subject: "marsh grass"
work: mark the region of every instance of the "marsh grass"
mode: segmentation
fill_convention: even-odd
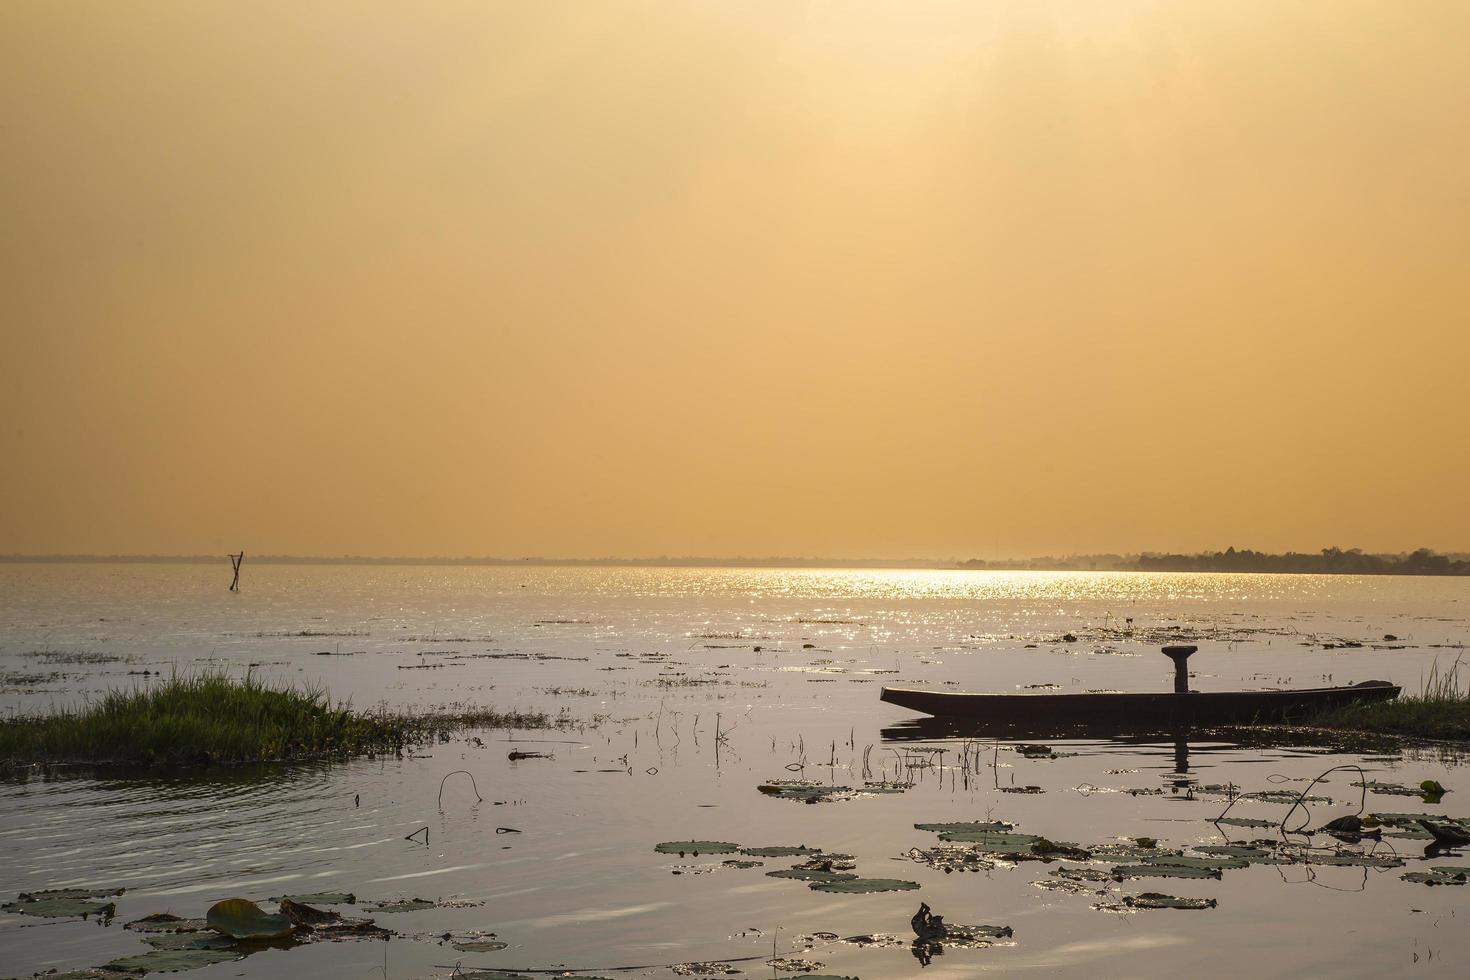
[[[536,712],[502,712],[486,709],[451,712],[403,713],[386,710],[356,711],[346,702],[333,702],[324,689],[267,683],[249,674],[241,680],[218,672],[174,677],[154,687],[110,691],[101,700],[78,709],[0,720],[0,762],[174,763],[296,761],[402,751],[414,745],[447,740],[457,732],[481,728],[539,729],[563,726],[568,720]]]
[[[1462,662],[1458,657],[1448,670],[1441,671],[1436,661],[1418,694],[1405,694],[1392,701],[1350,705],[1317,715],[1310,723],[1325,728],[1450,740],[1470,740],[1470,688],[1463,683],[1460,674]]]

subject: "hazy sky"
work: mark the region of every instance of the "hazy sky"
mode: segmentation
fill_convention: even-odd
[[[1463,0],[1142,2],[620,2],[3,2],[0,23],[0,552],[254,552],[399,554],[988,556],[1168,548],[1470,548],[1470,4]]]

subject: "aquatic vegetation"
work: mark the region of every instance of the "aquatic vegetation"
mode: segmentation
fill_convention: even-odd
[[[1009,831],[1014,828],[1014,824],[1004,821],[976,821],[972,822],[926,823],[914,824],[915,829],[935,833],[943,834],[951,832],[997,833]]]
[[[793,868],[767,872],[767,877],[786,878],[811,882],[831,882],[857,879],[858,875],[848,872],[839,872],[828,868],[799,866]]]
[[[3,911],[39,917],[56,918],[89,917],[95,915],[104,920],[109,920],[115,915],[116,905],[112,902],[100,902],[79,898],[32,898],[28,896],[21,896],[18,900],[0,906]]]
[[[1180,898],[1159,893],[1148,892],[1133,896],[1125,896],[1124,903],[1133,908],[1154,909],[1165,909],[1200,910],[1218,907],[1216,899]]]
[[[278,938],[289,935],[294,929],[294,923],[283,914],[268,914],[252,901],[236,898],[220,901],[211,907],[206,914],[206,922],[211,929],[235,939],[259,939]]]
[[[1148,877],[1203,878],[1221,879],[1222,871],[1217,868],[1200,867],[1181,865],[1140,864],[1138,865],[1122,865],[1114,867],[1112,875],[1119,880],[1126,877]]]
[[[320,892],[322,893],[297,894],[275,897],[270,901],[281,902],[288,900],[308,905],[357,904],[356,896],[352,893],[338,892]]]
[[[739,845],[731,842],[689,840],[664,842],[654,845],[655,852],[665,854],[676,854],[682,858],[686,853],[696,856],[703,854],[722,854],[735,853],[741,851]]]
[[[198,932],[209,928],[206,919],[190,919],[167,913],[155,913],[124,924],[123,929],[144,933],[177,933]]]
[[[408,746],[445,739],[452,733],[479,727],[546,728],[561,722],[546,715],[473,710],[455,713],[400,714],[382,710],[361,713],[345,703],[333,703],[324,689],[270,684],[251,675],[238,679],[222,674],[208,673],[190,676],[176,676],[152,688],[110,691],[99,701],[79,709],[65,709],[50,715],[21,716],[0,721],[0,761],[20,762],[163,763],[247,762],[334,758],[404,750]]]
[[[1278,822],[1255,818],[1220,817],[1213,821],[1218,824],[1246,828],[1271,828],[1279,826]]]
[[[992,870],[996,866],[995,862],[986,857],[984,852],[970,845],[942,844],[928,849],[911,848],[907,855],[909,859],[945,873]]]
[[[1409,872],[1402,875],[1403,880],[1420,883],[1432,886],[1445,885],[1464,885],[1470,878],[1470,867],[1439,866],[1425,872]]]
[[[418,911],[434,908],[439,904],[433,901],[415,897],[413,898],[374,902],[370,907],[379,912],[392,913]]]
[[[132,974],[143,974],[187,971],[214,964],[243,959],[246,952],[233,945],[212,945],[202,940],[200,945],[180,948],[160,948],[144,953],[121,957],[108,962],[103,969]]]
[[[784,857],[816,855],[821,853],[820,848],[810,848],[804,845],[796,846],[781,846],[747,847],[740,848],[740,853],[755,857]]]
[[[816,891],[849,894],[860,894],[893,891],[916,890],[920,887],[918,883],[903,880],[880,878],[863,878],[852,876],[840,880],[818,881],[811,882],[808,887]]]
[[[1419,694],[1404,694],[1391,701],[1350,704],[1303,720],[1308,724],[1325,728],[1448,740],[1470,740],[1470,685],[1463,683],[1460,677],[1461,662],[1457,659],[1447,670],[1441,671],[1435,663]]]
[[[804,780],[776,780],[757,786],[761,793],[782,799],[794,800],[805,803],[831,802],[840,799],[851,799],[857,794],[850,786],[833,786]]]

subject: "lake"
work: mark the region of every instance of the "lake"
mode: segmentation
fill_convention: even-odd
[[[1257,976],[1464,974],[1470,966],[1462,884],[1428,885],[1403,876],[1470,865],[1470,854],[1430,853],[1415,828],[1390,824],[1377,842],[1282,835],[1292,798],[1309,790],[1288,829],[1359,811],[1470,816],[1470,787],[1455,747],[1377,748],[1237,737],[1046,739],[1044,750],[1007,739],[938,736],[877,696],[885,682],[996,692],[1170,689],[1173,666],[1157,650],[1168,641],[1198,643],[1192,686],[1201,690],[1345,684],[1381,677],[1416,691],[1432,669],[1450,669],[1470,639],[1470,580],[1449,578],[692,568],[253,565],[246,559],[240,594],[228,593],[229,564],[0,564],[0,712],[37,712],[181,671],[224,670],[323,686],[357,706],[437,708],[468,704],[547,710],[566,719],[558,730],[480,732],[408,755],[329,765],[221,768],[197,771],[39,770],[0,779],[0,900],[45,887],[125,887],[111,924],[0,912],[0,976],[92,967],[149,949],[124,922],[162,911],[194,918],[219,899],[350,891],[348,911],[396,930],[394,940],[314,943],[196,969],[188,977],[448,977],[456,966],[534,976],[800,976],[767,963],[865,979],[994,973],[1099,977],[1247,971]],[[980,821],[1086,849],[1095,856],[1033,860],[952,843],[914,825]],[[915,955],[910,921],[921,900],[952,925],[1010,927],[1010,933]],[[654,850],[678,840],[823,850],[806,879],[770,876],[811,856]],[[1206,865],[1253,840],[1245,867],[1196,867],[1204,876],[1113,874],[1175,851]],[[847,893],[809,887],[844,883],[843,874],[916,883],[917,890]],[[1428,779],[1451,790],[1439,803],[1388,790]],[[1195,909],[1140,907],[1147,892],[1216,903]],[[440,939],[491,933],[506,949],[468,952]],[[377,912],[366,903],[413,898],[432,906]]]

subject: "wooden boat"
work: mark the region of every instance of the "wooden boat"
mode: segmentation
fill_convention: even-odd
[[[1392,700],[1401,694],[1401,687],[1386,681],[1372,680],[1345,687],[1223,692],[1197,692],[1188,690],[1187,658],[1197,650],[1195,646],[1170,646],[1162,650],[1177,666],[1174,693],[1022,694],[976,694],[908,688],[883,687],[881,700],[937,717],[971,719],[991,724],[1108,725],[1137,729],[1281,722],[1303,719],[1316,713],[1354,703]]]

